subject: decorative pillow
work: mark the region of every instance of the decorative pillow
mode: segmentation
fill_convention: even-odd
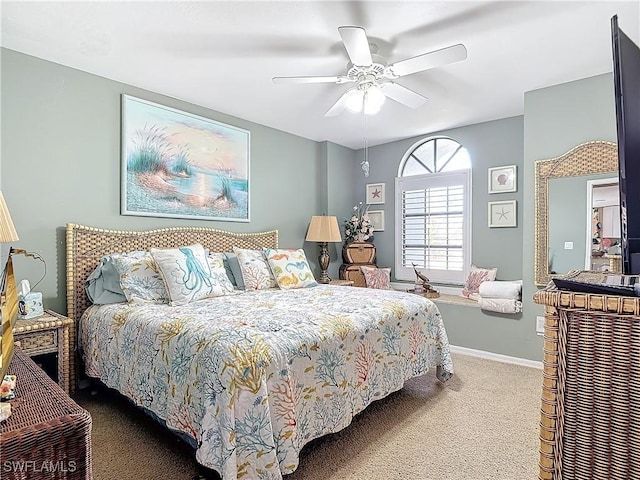
[[[100,263],[89,276],[85,282],[85,291],[90,301],[94,304],[105,304],[126,302],[127,300],[120,284],[120,276],[115,266],[113,259],[111,255],[106,255],[101,259]]]
[[[223,287],[225,294],[233,292],[234,286],[229,276],[225,266],[226,258],[224,253],[210,252],[208,254],[208,261],[211,271],[212,278]]]
[[[475,265],[471,265],[471,269],[465,282],[465,286],[462,290],[461,295],[468,298],[479,293],[479,287],[482,282],[495,280],[497,272],[497,268],[488,269],[476,267]]]
[[[304,250],[300,249],[265,249],[264,252],[271,270],[280,289],[289,289],[302,288],[316,286],[317,284],[306,257]]]
[[[277,286],[276,282],[263,252],[259,250],[241,249],[233,246],[234,252],[237,256],[239,263],[244,284],[246,290],[255,290],[273,288]]]
[[[365,278],[365,281],[367,288],[380,289],[391,289],[390,280],[390,276],[391,268],[381,268],[361,266],[361,270]]]
[[[236,253],[224,252],[225,258],[229,267],[229,271],[227,273],[230,271],[233,277],[232,281],[237,288],[241,290],[245,290],[245,285],[243,280],[242,273],[238,259]]]
[[[160,303],[168,303],[168,293],[155,261],[149,252],[139,251],[123,254],[115,254],[111,255],[115,267],[118,272],[120,279],[120,285],[128,302],[144,301]]]
[[[220,296],[226,293],[223,287],[213,278],[204,247],[198,244],[172,249],[151,249],[151,254],[157,263],[168,292],[171,306],[182,305],[207,297]]]

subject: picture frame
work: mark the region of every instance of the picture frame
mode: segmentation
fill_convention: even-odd
[[[385,183],[376,183],[374,184],[367,184],[365,191],[366,204],[385,204]]]
[[[509,200],[505,201],[488,202],[488,224],[489,228],[512,227],[517,227],[517,200]]]
[[[368,213],[369,219],[374,227],[374,231],[384,231],[385,227],[384,216],[384,210],[377,210],[373,211],[369,210]]]
[[[493,167],[488,169],[488,188],[489,194],[515,192],[517,191],[517,169],[516,165],[511,165],[509,166]]]
[[[124,94],[121,100],[122,113],[121,130],[121,214],[126,215],[243,222],[250,222],[250,132],[239,128],[186,112]]]

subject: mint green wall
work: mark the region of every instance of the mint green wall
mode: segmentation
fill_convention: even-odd
[[[525,113],[524,132],[525,146],[524,155],[525,159],[524,210],[523,275],[524,281],[523,296],[526,327],[523,345],[523,356],[539,359],[542,357],[542,339],[534,335],[535,323],[535,315],[544,315],[544,308],[532,301],[537,288],[534,284],[534,221],[535,216],[534,191],[534,164],[535,160],[552,158],[562,155],[572,148],[582,143],[595,140],[616,141],[615,106],[613,92],[612,73],[589,78],[537,90],[525,93],[524,101]]]
[[[2,107],[1,186],[20,237],[15,246],[38,252],[46,259],[48,271],[46,277],[36,290],[43,292],[45,307],[66,312],[64,264],[64,226],[69,222],[125,230],[138,230],[182,225],[205,226],[242,232],[278,229],[282,247],[302,247],[310,216],[327,212],[329,197],[335,203],[325,176],[348,178],[350,174],[349,153],[330,145],[326,151],[316,142],[194,105],[6,49],[1,49],[1,103]],[[250,223],[228,222],[125,216],[120,215],[120,96],[125,93],[246,129],[251,132]],[[27,278],[33,283],[40,277],[42,269],[39,263],[16,257],[16,279]],[[310,261],[317,264],[317,251],[314,245],[304,245]],[[350,199],[343,208],[331,205],[337,215],[349,205]],[[329,158],[335,150],[340,153],[339,158]]]

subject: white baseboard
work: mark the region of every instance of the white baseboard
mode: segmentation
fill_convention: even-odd
[[[495,353],[463,347],[450,345],[451,352],[459,354],[477,357],[490,360],[513,364],[535,368],[542,369],[543,365],[541,361],[537,361]]]

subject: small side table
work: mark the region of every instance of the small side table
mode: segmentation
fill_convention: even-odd
[[[31,357],[52,353],[57,353],[57,358],[58,385],[68,394],[74,393],[75,389],[74,373],[75,367],[71,359],[75,346],[74,320],[47,309],[42,316],[26,319],[17,319],[13,331],[15,341],[20,343],[21,350],[27,355]]]
[[[329,283],[330,285],[345,286],[353,286],[354,282],[355,281],[350,280],[336,279],[335,280],[331,280]]]
[[[12,404],[12,413],[9,418],[0,423],[0,450],[2,454],[2,480],[89,480],[93,479],[92,466],[92,444],[91,440],[92,420],[89,413],[77,404],[22,351],[16,347],[8,372],[17,376],[16,397],[8,402]]]

